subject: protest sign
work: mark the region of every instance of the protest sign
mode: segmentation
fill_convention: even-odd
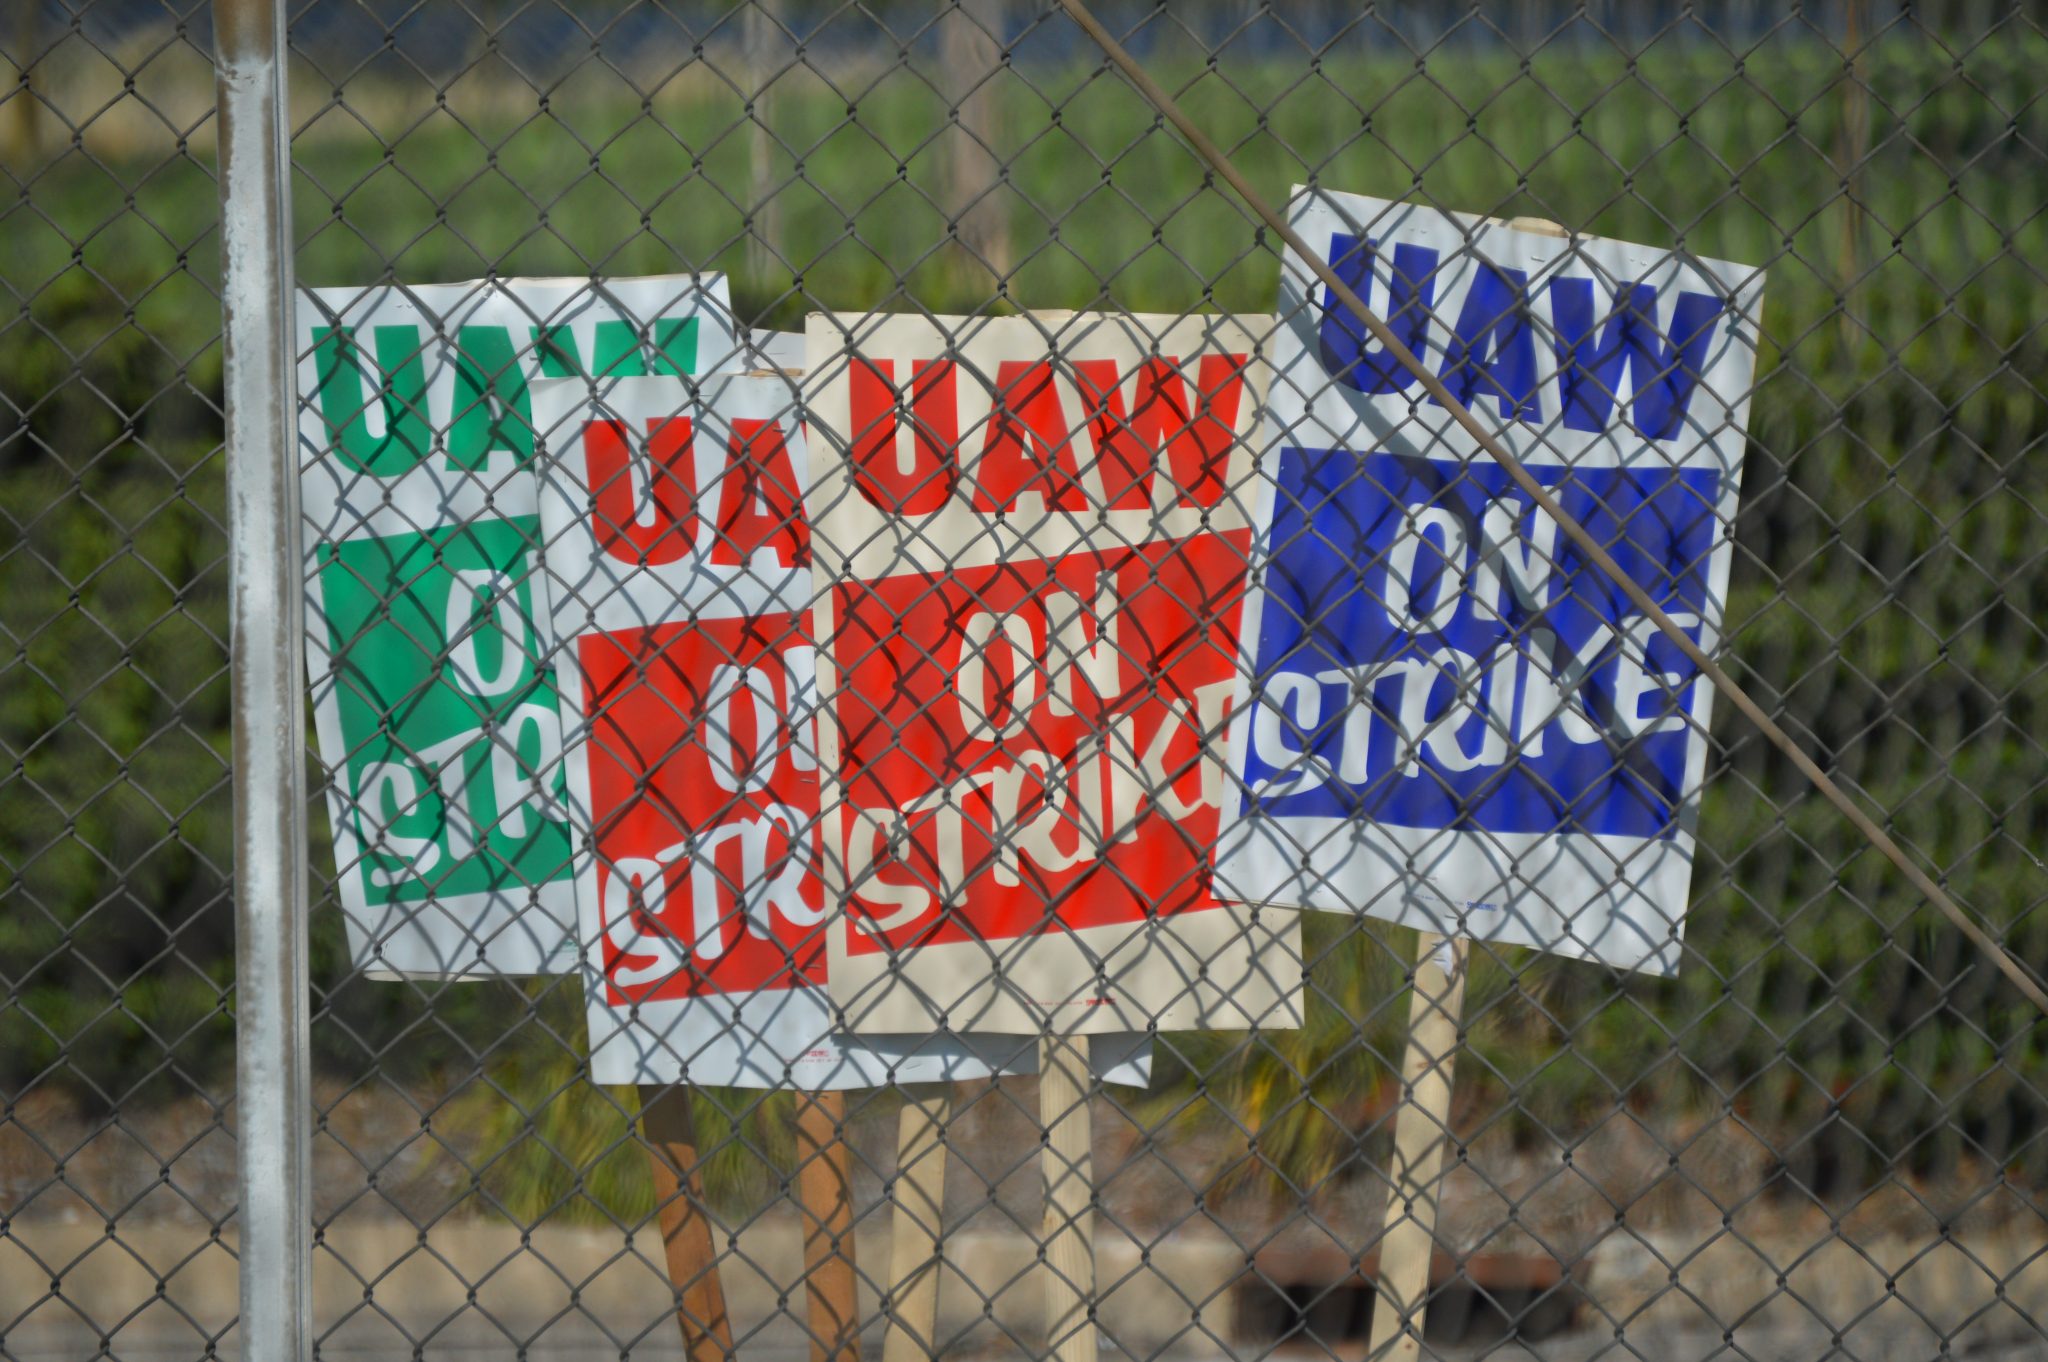
[[[824,987],[823,892],[817,876],[818,795],[809,531],[802,501],[808,459],[791,383],[782,377],[729,376],[692,383],[660,376],[555,385],[535,397],[546,566],[557,638],[568,773],[566,808],[577,842],[582,955],[593,1081],[640,1084],[653,1112],[677,1110],[669,1083],[806,1088],[797,1110],[809,1323],[816,1352],[835,1350],[855,1321],[850,1150],[839,1088],[977,1077],[1019,1066],[1015,1041],[958,1035],[846,1036]],[[679,1181],[663,1230],[673,1280],[703,1286],[705,1313],[683,1312],[692,1354],[730,1343],[713,1318],[716,1260]],[[1128,1035],[1103,1048],[1111,1081],[1149,1079],[1149,1046]],[[686,1126],[649,1126],[658,1177],[694,1156]],[[901,1134],[918,1185],[938,1184],[944,1166],[913,1121]],[[898,1322],[929,1338],[931,1300]],[[898,1214],[907,1247],[937,1234]]]
[[[1259,552],[1230,748],[1232,777],[1216,873],[1220,893],[1255,901],[1361,912],[1443,934],[1504,941],[1664,974],[1677,968],[1712,695],[1675,647],[1601,574],[1290,253],[1285,263],[1256,523]],[[1291,223],[1563,504],[1704,649],[1715,647],[1725,601],[1762,285],[1759,271],[1616,241],[1518,230],[1506,223],[1350,195],[1299,191]]]
[[[812,316],[807,329],[814,472],[810,500],[821,595],[816,673],[829,720],[819,725],[823,790],[828,882],[846,908],[829,931],[831,993],[857,1026],[920,1032],[937,1023],[1037,1035],[1134,1029],[1297,1025],[1301,974],[1295,916],[1218,904],[1207,884],[1223,772],[1216,761],[1232,684],[1249,527],[1236,493],[1246,479],[1262,381],[1256,336],[1227,317],[1047,316],[1002,318]]]
[[[788,380],[726,375],[694,383],[650,377],[537,389],[532,405],[542,444],[541,513],[554,635],[561,639],[561,721],[567,741],[567,819],[589,850],[578,862],[593,1078],[600,1082],[837,1088],[972,1077],[1027,1068],[1014,1042],[968,1036],[845,1036],[825,991],[824,891],[817,877],[818,799],[810,531],[804,516],[805,438]],[[1146,1081],[1150,1051],[1127,1037],[1100,1056],[1110,1081]]]
[[[850,1058],[831,1039],[838,1027],[822,990],[824,901],[815,873],[816,755],[811,734],[814,647],[803,617],[811,595],[808,536],[801,500],[806,451],[788,383],[736,375],[692,387],[656,377],[560,387],[535,396],[542,446],[542,521],[561,662],[562,722],[570,740],[568,815],[592,853],[583,859],[583,941],[594,1080],[839,1088],[888,1081],[891,1058],[903,1079],[951,1076],[936,1057],[863,1051]]]
[[[301,290],[297,312],[303,505],[308,524],[309,671],[352,959],[372,976],[463,976],[549,972],[573,967],[574,890],[568,829],[562,815],[558,703],[549,674],[546,585],[536,573],[539,535],[531,397],[549,379],[592,374],[691,373],[730,365],[735,347],[723,276],[705,274],[595,285],[586,280],[503,280],[451,285]]]

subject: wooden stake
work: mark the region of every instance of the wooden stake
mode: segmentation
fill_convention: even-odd
[[[811,1362],[859,1362],[857,1278],[854,1254],[851,1152],[845,1141],[846,1103],[841,1091],[795,1093],[799,1204],[803,1226],[807,1313]]]
[[[727,1316],[710,1221],[704,1214],[690,1091],[681,1087],[646,1085],[641,1088],[641,1132],[648,1149],[669,1276],[680,1297],[678,1314],[687,1362],[728,1362],[734,1356],[730,1323]]]
[[[944,208],[953,221],[960,248],[955,264],[963,286],[975,291],[988,286],[991,272],[999,281],[1010,273],[1012,251],[1007,215],[1007,195],[990,187],[1002,183],[997,149],[1005,132],[999,102],[1007,72],[998,35],[1005,33],[1007,0],[961,0],[940,16],[941,65],[948,95],[958,109],[957,123],[942,145],[945,162]]]
[[[906,1093],[899,1121],[891,1223],[891,1253],[883,1362],[929,1362],[936,1354],[936,1319],[941,1273],[943,1192],[947,1154],[942,1131],[951,1111],[950,1097],[943,1091],[921,1098]]]
[[[1090,1076],[1085,1054],[1086,1038],[1047,1035],[1040,1043],[1040,1120],[1047,1141],[1041,1157],[1045,1196],[1042,1242],[1045,1254],[1044,1286],[1048,1355],[1057,1362],[1096,1362],[1099,1342],[1091,1313],[1095,1292],[1092,1198],[1092,1127],[1089,1101]]]
[[[1439,1205],[1439,1183],[1448,1140],[1453,1071],[1469,955],[1469,940],[1422,932],[1419,937],[1408,1034],[1402,1069],[1404,1096],[1396,1116],[1391,1195],[1378,1256],[1379,1268],[1368,1362],[1412,1362],[1418,1358]]]

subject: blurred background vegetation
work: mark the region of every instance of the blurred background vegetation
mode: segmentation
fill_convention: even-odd
[[[2048,118],[2038,92],[2048,44],[2026,7],[1841,5],[1781,23],[1775,9],[1516,5],[1489,19],[1436,17],[1431,6],[1107,6],[1160,77],[1271,197],[1302,181],[1671,246],[1767,268],[1766,347],[1754,401],[1727,650],[1735,672],[2028,962],[2048,966],[2042,890],[2045,552]],[[966,98],[957,73],[994,44],[914,6],[777,5],[774,20],[617,2],[573,7],[312,4],[300,13],[293,81],[299,282],[314,285],[726,269],[743,318],[791,328],[812,308],[1271,310],[1278,268],[1272,247],[1066,24],[1016,2],[977,9],[1015,45],[1011,59]],[[227,1094],[233,1074],[217,215],[206,7],[30,3],[0,38],[35,94],[0,98],[8,181],[0,228],[0,986],[0,1094],[58,1093],[89,1108]],[[1788,1190],[1847,1195],[1888,1171],[1936,1177],[1970,1160],[2038,1185],[2048,1170],[2040,1020],[1722,705],[1682,973],[1662,982],[1512,951],[1484,953],[1473,986],[1460,1122],[1565,1142],[1621,1112],[1650,1120],[1733,1114],[1780,1149]],[[580,1006],[570,980],[426,987],[353,976],[326,883],[314,919],[318,1064],[339,1090],[400,1091],[501,1155],[479,1182],[525,1214],[641,1198],[641,1162],[603,1162],[626,1117],[575,1078]],[[1383,1100],[1401,1025],[1404,933],[1317,919],[1310,1024],[1297,1035],[1171,1038],[1151,1100],[1161,1121],[1234,1113],[1290,1177],[1341,1176]],[[786,1152],[779,1115],[735,1098],[763,1153],[733,1156],[769,1168]],[[952,105],[1000,151],[1002,175],[950,131]],[[948,230],[1007,272],[1003,295]]]

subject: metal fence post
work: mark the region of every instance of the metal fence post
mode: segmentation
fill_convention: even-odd
[[[282,0],[216,0],[229,544],[237,963],[237,1114],[240,1239],[240,1330],[243,1357],[281,1361],[311,1356],[307,911],[302,573],[290,320],[293,303],[285,87],[285,21]]]

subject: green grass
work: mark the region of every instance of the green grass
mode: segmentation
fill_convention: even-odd
[[[2034,94],[2048,42],[2016,36],[1953,57],[1930,43],[1886,42],[1869,59],[1871,156],[1848,214],[1835,161],[1849,104],[1839,55],[1792,42],[1734,61],[1710,46],[1663,44],[1635,62],[1581,50],[1400,61],[1187,65],[1161,73],[1270,196],[1301,180],[1483,213],[1549,216],[1580,229],[1767,266],[1766,348],[1756,396],[1728,632],[1731,665],[2024,960],[2048,960],[2042,897],[2044,644],[2044,340],[2048,118]],[[103,169],[66,155],[5,216],[0,275],[21,300],[0,344],[0,746],[13,770],[0,770],[0,1088],[56,1083],[101,1098],[221,1083],[229,1050],[226,753],[215,185],[203,157],[170,155],[169,138]],[[1620,1111],[1735,1110],[1781,1135],[1793,1171],[1858,1186],[1888,1164],[1936,1172],[1971,1150],[2039,1179],[2041,1039],[2026,1008],[1722,705],[1683,974],[1663,983],[1509,951],[1480,961],[1469,1010],[1475,1058],[1460,1074],[1482,1120],[1565,1136]],[[684,81],[643,104],[599,78],[516,114],[504,99],[403,117],[366,88],[350,92],[381,136],[337,110],[304,113],[296,174],[300,281],[315,284],[727,268],[744,315],[788,326],[813,307],[960,310],[1005,305],[945,239],[936,95],[900,71],[786,88],[773,106],[783,174],[775,241],[790,270],[744,274],[748,149],[735,96]],[[1270,310],[1278,268],[1270,247],[1125,88],[1080,68],[1025,68],[999,91],[1008,177],[996,192],[1017,260],[1006,303],[1033,307]],[[1345,1120],[1384,1081],[1400,1032],[1403,934],[1326,919],[1314,923],[1315,999],[1307,1028],[1259,1043],[1195,1037],[1167,1067],[1162,1113],[1192,1094],[1261,1124],[1260,1150],[1300,1177],[1335,1170],[1350,1146]],[[419,1083],[481,1062],[545,1110],[594,1111],[566,1053],[521,1025],[525,1001],[493,986],[422,992],[349,979],[331,904],[316,920],[323,1066]],[[473,1108],[475,1139],[517,1142],[534,1123]]]

